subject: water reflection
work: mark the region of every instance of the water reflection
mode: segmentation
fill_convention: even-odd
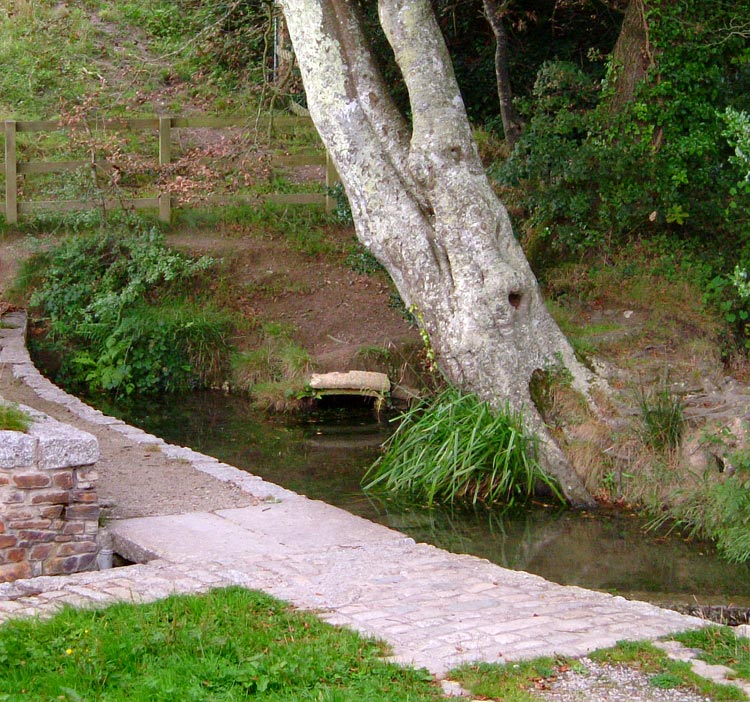
[[[367,409],[350,407],[294,418],[268,418],[253,411],[243,399],[217,393],[197,393],[188,397],[171,397],[101,408],[174,443],[188,446],[311,497],[321,499],[451,551],[478,555],[505,567],[524,570],[561,583],[657,599],[704,603],[711,601],[750,605],[750,566],[732,566],[720,561],[710,546],[681,540],[678,536],[644,532],[642,521],[632,514],[617,512],[580,513],[543,505],[510,512],[426,510],[364,495],[359,487],[362,474],[378,455],[379,446],[388,434],[388,423]]]

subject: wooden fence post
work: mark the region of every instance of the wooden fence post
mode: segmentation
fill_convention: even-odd
[[[7,224],[15,224],[18,220],[17,193],[17,167],[16,144],[16,122],[12,120],[5,121],[5,173],[6,183],[5,206],[5,216]]]
[[[171,161],[171,134],[172,118],[159,116],[159,167],[167,166]],[[171,196],[168,191],[159,193],[159,220],[168,223],[171,221]]]

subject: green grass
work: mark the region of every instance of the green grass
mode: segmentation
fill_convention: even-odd
[[[28,414],[19,409],[16,405],[4,403],[0,402],[0,430],[6,430],[26,432],[31,424],[31,419]]]
[[[388,653],[383,644],[325,624],[313,616],[293,611],[289,606],[266,595],[238,588],[228,588],[200,596],[176,596],[148,605],[117,604],[102,610],[64,610],[50,620],[15,620],[0,626],[0,699],[6,702],[52,702],[58,700],[96,702],[185,702],[189,701],[232,702],[251,699],[274,701],[379,702],[383,700],[418,702],[443,699],[426,671],[401,668],[381,660]]]
[[[546,484],[558,495],[557,487],[540,469],[535,458],[535,442],[523,429],[522,417],[508,410],[495,411],[475,396],[450,387],[433,399],[419,404],[401,416],[399,427],[386,443],[386,452],[364,476],[365,490],[381,489],[391,492],[407,494],[428,505],[438,502],[502,503],[510,504],[530,497],[539,483]]]
[[[701,648],[704,652],[699,658],[709,663],[728,666],[736,673],[736,677],[745,680],[750,680],[750,639],[743,637],[737,637],[731,628],[715,626],[682,633],[674,638],[689,647]]]
[[[620,642],[614,647],[595,652],[588,657],[597,662],[612,665],[623,665],[638,669],[648,676],[653,687],[672,688],[678,687],[690,689],[715,702],[721,702],[748,699],[738,687],[717,684],[693,673],[689,663],[669,659],[666,653],[648,642]],[[699,632],[688,632],[683,634],[671,637],[685,643],[688,637]],[[696,638],[695,645],[701,645]]]
[[[570,669],[582,675],[588,674],[584,662],[562,658],[540,658],[534,660],[515,663],[467,665],[450,672],[450,677],[456,680],[476,698],[498,700],[505,702],[538,702],[543,698],[534,690],[549,686],[559,674]],[[690,690],[713,702],[722,702],[748,699],[738,687],[715,684],[693,673],[688,663],[670,660],[664,651],[647,642],[620,642],[614,647],[593,652],[588,658],[603,665],[628,667],[640,671],[654,688]],[[742,660],[747,660],[747,639],[737,642],[731,630],[708,629],[672,637],[690,646],[699,646],[706,650],[705,661],[731,666],[735,665],[742,669]],[[745,652],[737,655],[738,649]]]
[[[482,699],[502,700],[502,702],[539,702],[540,698],[533,690],[535,682],[555,676],[557,662],[549,658],[539,658],[531,661],[503,664],[481,664],[464,666],[451,672],[451,678],[459,681],[464,688],[470,690],[473,696]]]
[[[647,391],[642,389],[638,396],[638,402],[641,413],[642,426],[641,435],[644,444],[661,451],[676,449],[681,441],[685,426],[682,400],[664,387],[657,387]]]
[[[97,81],[93,72],[87,70],[94,50],[90,23],[82,9],[72,7],[64,11],[51,2],[13,2],[15,12],[0,12],[0,61],[4,67],[0,79],[0,118],[28,119],[50,117],[58,112],[61,100],[75,100],[96,89]]]
[[[248,235],[284,239],[292,250],[314,257],[342,253],[344,245],[329,232],[334,219],[321,207],[306,205],[283,205],[265,202],[262,206],[242,204],[230,204],[223,208],[181,209],[175,215],[173,229],[180,230],[191,229],[202,230],[210,228],[219,229],[227,235]]]

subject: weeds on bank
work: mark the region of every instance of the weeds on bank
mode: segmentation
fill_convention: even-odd
[[[117,604],[102,610],[64,610],[50,620],[15,620],[0,626],[0,699],[12,702],[23,700],[106,700],[110,702],[165,702],[175,700],[208,700],[228,702],[257,698],[282,701],[355,700],[374,702],[385,700],[421,702],[442,699],[427,671],[401,668],[381,660],[388,653],[383,644],[325,624],[313,616],[293,611],[288,605],[263,594],[238,588],[229,588],[198,596],[176,596],[148,605]]]
[[[653,525],[657,526],[669,520],[692,536],[714,541],[721,555],[731,562],[743,563],[750,560],[750,467],[739,465],[732,475],[717,477],[706,473],[703,482],[696,487],[677,494],[683,499],[675,501],[673,505],[654,520]]]
[[[182,390],[207,384],[220,376],[228,357],[228,334],[234,327],[232,316],[214,305],[205,290],[207,274],[215,262],[207,257],[194,260],[167,248],[161,233],[135,222],[101,232],[90,232],[66,238],[50,250],[33,257],[23,264],[20,276],[19,295],[26,288],[29,304],[47,331],[41,343],[65,352],[59,378],[69,385],[93,392],[102,391],[123,394]]]
[[[258,333],[259,340],[252,349],[236,353],[233,357],[230,384],[236,390],[250,394],[254,404],[260,408],[278,411],[287,409],[290,404],[295,404],[297,396],[304,388],[304,382],[312,369],[312,360],[308,352],[294,342],[292,334],[293,330],[287,325],[270,321],[261,324]]]

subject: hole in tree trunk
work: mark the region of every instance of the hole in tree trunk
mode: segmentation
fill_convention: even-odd
[[[522,299],[522,294],[519,292],[509,292],[508,299],[509,303],[513,308],[517,309],[520,307]]]

